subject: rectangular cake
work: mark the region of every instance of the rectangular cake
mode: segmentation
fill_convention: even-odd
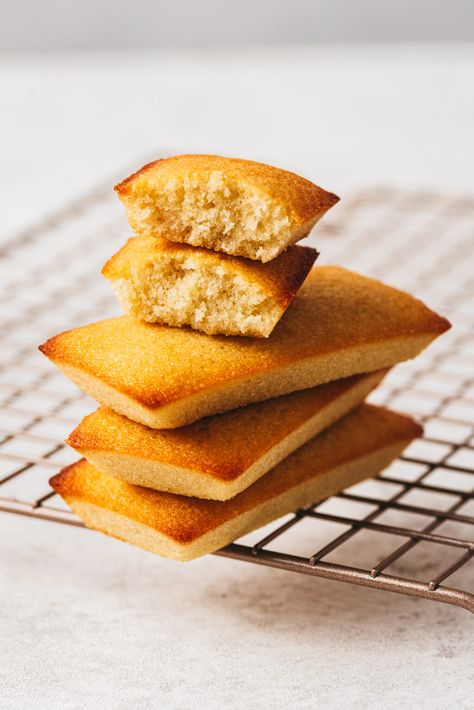
[[[269,338],[257,339],[208,335],[188,329],[145,323],[128,316],[109,319],[67,331],[48,340],[39,348],[67,376],[97,401],[134,420],[155,428],[179,427],[206,416],[353,375],[378,370],[415,356],[451,325],[412,296],[376,281],[337,267],[315,267]]]
[[[370,391],[378,385],[386,371],[379,371],[366,375],[359,375],[244,407],[198,421],[185,427],[163,430],[146,427],[104,407],[85,417],[69,436],[66,442],[100,471],[132,483],[163,491],[209,499],[226,500],[245,489],[296,449],[346,414],[363,401]]]

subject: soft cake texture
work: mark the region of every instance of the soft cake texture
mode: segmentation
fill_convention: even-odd
[[[307,247],[293,246],[267,264],[159,239],[141,237],[130,239],[123,248],[108,261],[101,272],[111,281],[114,290],[125,311],[136,318],[149,322],[156,322],[176,326],[188,325],[208,334],[241,335],[267,338],[290,303],[312,267],[317,255],[315,250]]]
[[[128,316],[109,319],[63,333],[47,341],[39,349],[82,389],[99,402],[134,420],[155,428],[170,428],[182,426],[202,417],[353,375],[389,367],[397,362],[414,357],[434,339],[450,327],[449,323],[412,296],[373,280],[336,267],[315,267],[311,272],[294,300],[267,340],[207,335],[197,331],[141,322]]]
[[[421,432],[421,428],[410,418],[368,405],[363,405],[299,449],[244,491],[228,501],[212,501],[155,491],[128,483],[102,473],[83,460],[65,469],[49,481],[54,490],[60,494],[87,526],[157,554],[179,560],[189,560],[218,549],[244,534],[302,506],[317,502],[366,478],[374,476],[394,459]]]
[[[362,402],[371,390],[379,384],[386,371],[379,371],[371,374],[357,376],[237,409],[227,413],[208,418],[182,428],[167,430],[153,429],[132,421],[104,407],[85,417],[66,441],[100,471],[132,483],[164,491],[207,499],[227,500],[246,488],[277,464],[286,456]]]
[[[114,188],[125,206],[131,227],[140,236],[159,237],[266,262],[276,257],[290,245],[307,235],[314,225],[339,198],[293,173],[257,162],[210,155],[181,155],[149,163]]]

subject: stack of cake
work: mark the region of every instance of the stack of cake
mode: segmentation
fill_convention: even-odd
[[[103,273],[110,281],[127,314],[59,334],[39,348],[74,382],[103,406],[80,422],[67,441],[85,458],[53,477],[51,484],[88,526],[162,555],[185,561],[217,549],[245,533],[299,507],[319,501],[363,479],[377,475],[421,430],[411,418],[362,403],[392,365],[415,356],[450,325],[412,296],[338,267],[312,267],[317,255],[312,248],[294,246],[339,199],[295,174],[254,162],[208,156],[179,156],[149,164],[116,187],[136,235],[105,265]]]

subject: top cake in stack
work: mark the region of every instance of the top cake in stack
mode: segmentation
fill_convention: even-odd
[[[69,377],[104,406],[78,425],[67,441],[88,460],[70,467],[52,480],[53,486],[89,526],[175,559],[190,559],[219,547],[297,506],[322,498],[381,470],[421,431],[410,418],[360,404],[393,364],[415,356],[449,326],[448,322],[405,293],[337,267],[312,267],[317,254],[313,249],[295,245],[339,198],[294,174],[255,162],[208,156],[179,156],[149,164],[116,187],[136,234],[105,266],[102,273],[109,279],[127,314],[60,334],[46,342],[40,349]]]
[[[292,172],[252,161],[209,155],[182,155],[152,162],[119,184],[115,188],[127,211],[130,224],[135,233],[141,236],[161,237],[169,240],[207,248],[233,255],[267,262],[275,258],[291,245],[306,236],[317,222],[340,198]]]

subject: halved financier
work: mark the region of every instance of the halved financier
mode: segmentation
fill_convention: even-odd
[[[289,246],[307,235],[319,219],[339,200],[337,196],[319,187],[310,181],[291,172],[254,161],[210,155],[179,155],[149,163],[114,187],[126,208],[129,222],[135,233],[140,236],[159,237],[265,262],[272,260]]]
[[[160,239],[134,237],[103,266],[102,273],[110,282],[115,293],[125,312],[141,320],[180,327],[186,325],[211,335],[215,334],[268,337],[295,296],[314,263],[318,253],[309,247],[293,246],[267,264]]]

